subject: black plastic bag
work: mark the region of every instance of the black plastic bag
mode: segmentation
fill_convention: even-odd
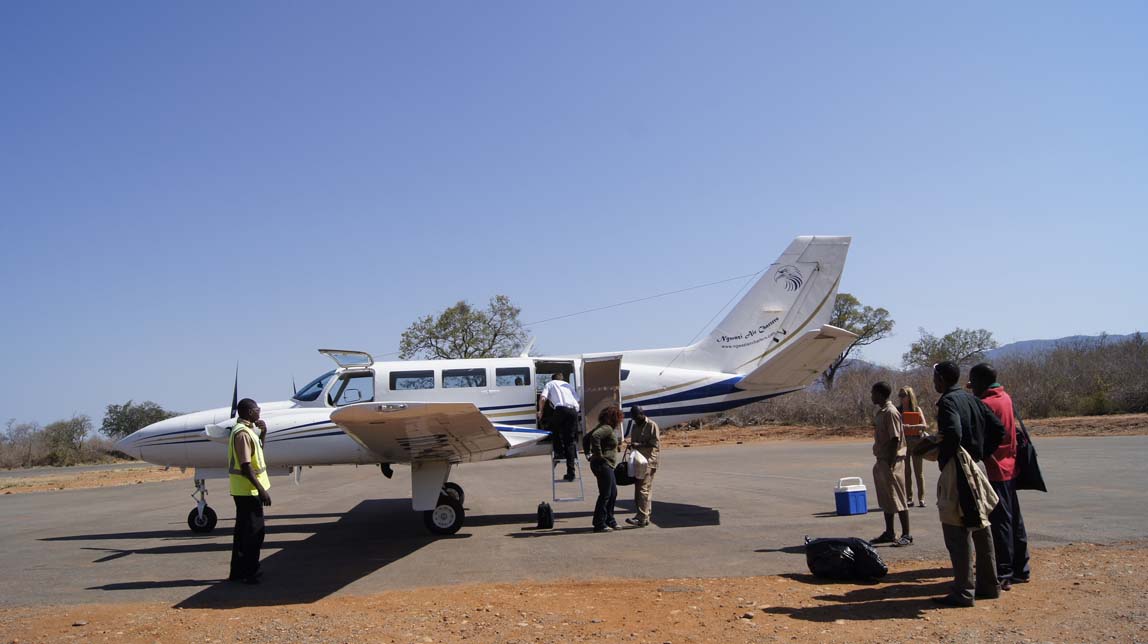
[[[815,576],[836,579],[873,579],[885,576],[889,570],[881,557],[868,541],[858,538],[828,538],[810,539],[807,535],[805,546],[807,564],[810,570]]]

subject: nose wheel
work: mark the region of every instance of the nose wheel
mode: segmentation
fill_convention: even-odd
[[[196,501],[196,507],[191,510],[187,518],[187,524],[194,533],[210,533],[217,525],[217,514],[206,502],[207,489],[204,479],[195,479],[196,490],[191,495]]]
[[[202,512],[197,508],[193,508],[190,512],[187,518],[187,523],[190,529],[196,533],[208,533],[214,530],[217,523],[217,515],[213,509],[205,505]]]

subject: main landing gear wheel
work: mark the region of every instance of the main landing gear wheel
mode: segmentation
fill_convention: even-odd
[[[187,524],[192,531],[198,533],[208,533],[214,530],[217,523],[217,516],[215,511],[209,506],[204,506],[202,515],[201,517],[198,508],[193,508],[190,512],[187,519]]]
[[[462,526],[464,519],[464,512],[462,504],[451,495],[444,494],[439,497],[437,506],[432,510],[424,511],[424,524],[430,532],[439,535],[451,535],[456,533]]]
[[[453,482],[448,482],[444,484],[444,494],[448,495],[456,499],[461,504],[465,504],[465,494],[462,487],[458,484]]]

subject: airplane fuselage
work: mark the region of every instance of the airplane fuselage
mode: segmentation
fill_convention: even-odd
[[[380,362],[365,368],[338,369],[325,374],[297,394],[307,399],[259,403],[268,429],[264,450],[275,471],[288,466],[377,463],[379,459],[331,422],[330,414],[342,405],[363,402],[461,402],[474,404],[506,439],[510,447],[492,459],[547,454],[550,444],[539,442],[548,432],[537,427],[536,417],[537,393],[552,376],[537,371],[536,360],[549,363],[567,361],[575,366],[574,386],[581,392],[578,376],[581,357],[549,357],[454,360]],[[624,408],[639,403],[663,428],[787,392],[740,391],[734,387],[743,375],[629,363],[622,356],[622,396]],[[226,467],[226,446],[208,439],[203,427],[228,420],[232,410],[227,406],[166,419],[120,442],[119,449],[149,462],[175,467],[192,467],[208,471]],[[332,400],[343,387],[340,400]],[[591,428],[597,419],[585,420]]]

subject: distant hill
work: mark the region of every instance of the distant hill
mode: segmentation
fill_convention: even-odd
[[[1050,351],[1062,344],[1068,344],[1098,342],[1104,336],[1108,342],[1117,342],[1129,339],[1135,334],[1125,335],[1092,336],[1082,335],[1077,335],[1054,339],[1025,340],[1004,345],[986,353],[986,359],[993,360],[1015,357],[1025,357]]]

